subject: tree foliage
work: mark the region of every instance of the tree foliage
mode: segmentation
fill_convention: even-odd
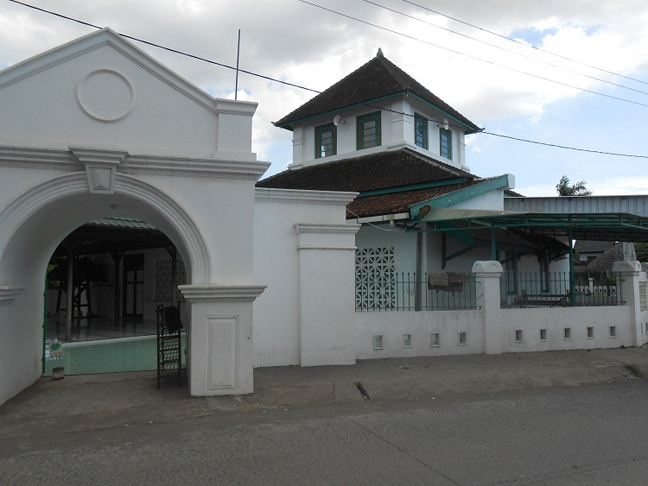
[[[638,242],[640,243],[634,243],[637,260],[643,262],[648,262],[648,243],[642,242]]]
[[[556,187],[559,196],[588,196],[592,194],[586,187],[586,181],[579,181],[572,184],[569,178],[565,175],[563,175]]]

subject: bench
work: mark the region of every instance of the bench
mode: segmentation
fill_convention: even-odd
[[[563,294],[552,294],[548,293],[534,294],[528,294],[524,289],[521,296],[515,296],[515,304],[522,306],[568,306],[570,302],[570,292],[568,291]]]

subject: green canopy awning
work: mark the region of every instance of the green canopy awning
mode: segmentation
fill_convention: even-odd
[[[571,232],[572,238],[607,241],[648,242],[648,217],[627,213],[544,213],[467,209],[459,209],[451,208],[430,208],[425,215],[416,221],[428,223],[429,230],[446,231],[453,231],[448,223],[457,222],[462,224],[455,229],[464,230],[516,229],[539,234],[545,234],[553,236],[569,236]]]

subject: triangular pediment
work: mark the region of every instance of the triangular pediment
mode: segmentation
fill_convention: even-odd
[[[0,145],[19,144],[63,149],[75,145],[111,147],[148,153],[170,152],[210,155],[216,147],[217,111],[219,101],[184,79],[108,28],[100,30],[12,66],[0,72]]]
[[[38,73],[59,64],[105,46],[109,46],[178,90],[184,93],[188,97],[210,109],[214,109],[214,99],[206,93],[165,66],[157,61],[128,41],[124,40],[121,36],[110,28],[106,27],[100,30],[40,54],[0,71],[0,89],[7,85],[11,84]]]

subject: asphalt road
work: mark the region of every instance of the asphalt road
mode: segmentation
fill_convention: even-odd
[[[71,431],[55,427],[33,428],[22,434],[0,437],[0,485],[157,485],[162,484],[325,485],[338,484],[361,485],[648,485],[648,382],[638,379],[627,382],[566,389],[560,388],[438,400],[334,406],[239,412],[217,412],[176,422],[155,423]]]

